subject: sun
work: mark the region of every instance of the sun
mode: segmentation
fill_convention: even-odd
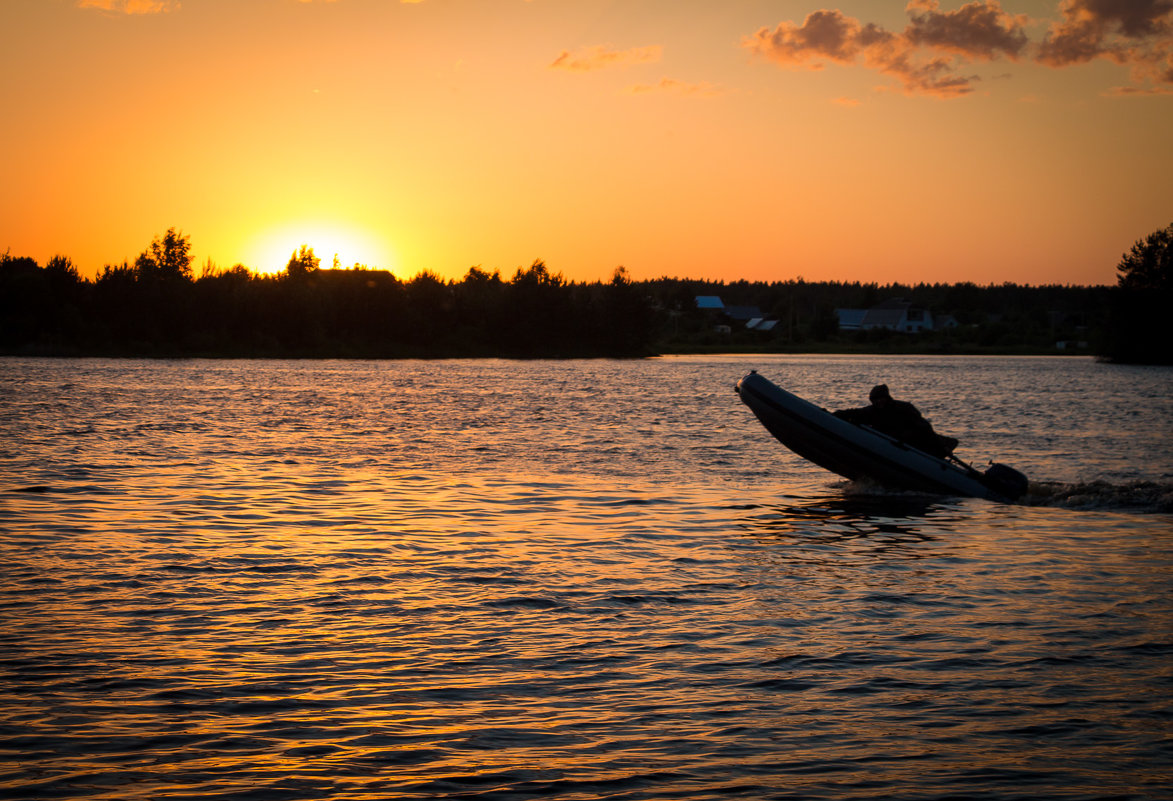
[[[247,254],[249,261],[245,264],[253,271],[264,274],[278,273],[285,269],[291,256],[303,245],[310,247],[321,262],[321,268],[350,268],[358,265],[374,269],[393,270],[395,260],[391,247],[378,236],[350,224],[339,222],[306,221],[286,223],[266,230],[255,237]]]

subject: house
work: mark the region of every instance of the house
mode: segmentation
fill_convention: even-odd
[[[761,331],[771,331],[778,322],[775,320],[767,319],[758,306],[749,305],[726,305],[719,296],[695,296],[695,302],[698,310],[720,314],[726,322],[714,326],[719,333],[731,333],[734,323],[743,324],[745,328]]]
[[[840,330],[860,330],[883,329],[908,333],[916,333],[934,329],[932,314],[927,310],[915,307],[900,298],[893,298],[865,310],[855,309],[836,309]]]

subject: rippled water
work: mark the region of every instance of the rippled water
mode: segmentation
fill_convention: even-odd
[[[0,798],[127,799],[665,798],[1169,799],[1173,774],[1173,370],[1104,365],[1080,358],[679,357],[635,362],[344,362],[0,360]],[[825,407],[859,405],[877,380],[914,402],[979,466],[994,458],[1028,472],[1033,489],[1023,505],[904,494],[846,483],[786,452],[737,400],[732,384],[750,368]]]

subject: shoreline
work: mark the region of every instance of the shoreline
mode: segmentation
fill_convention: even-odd
[[[820,343],[779,347],[718,344],[685,346],[680,343],[669,343],[637,355],[599,352],[539,353],[526,354],[456,349],[398,349],[378,350],[350,349],[229,351],[143,348],[82,350],[69,348],[36,347],[0,349],[0,358],[183,360],[187,359],[234,360],[403,360],[495,359],[527,361],[542,360],[611,359],[643,359],[673,356],[759,355],[928,356],[1042,356],[1072,358],[1082,357],[1110,361],[1106,356],[1091,349],[1049,349],[1028,347],[880,348],[848,343]]]

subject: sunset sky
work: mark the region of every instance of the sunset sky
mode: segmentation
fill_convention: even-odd
[[[71,257],[85,276],[135,256],[170,226],[189,234],[197,262],[278,271],[302,242],[329,262],[387,268],[403,279],[426,269],[456,279],[474,265],[506,275],[538,258],[573,280],[605,279],[621,264],[636,278],[989,282],[1111,284],[1120,255],[1138,239],[1173,222],[1173,0],[834,1],[773,0],[0,0],[0,166],[0,251],[44,262],[57,253]]]

